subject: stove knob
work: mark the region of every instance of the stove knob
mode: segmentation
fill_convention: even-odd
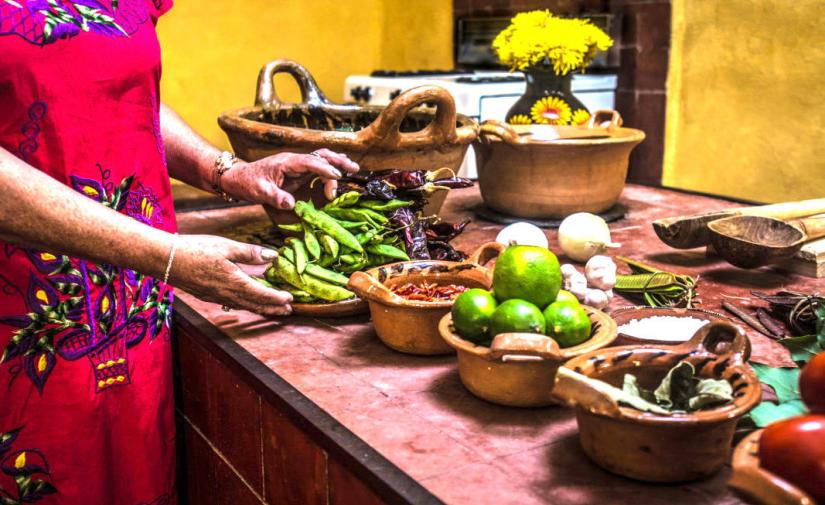
[[[401,94],[402,90],[400,89],[396,89],[389,94],[389,98],[391,101],[398,97]]]
[[[359,102],[369,102],[372,95],[372,89],[368,86],[357,86],[350,89],[350,94],[352,98]]]

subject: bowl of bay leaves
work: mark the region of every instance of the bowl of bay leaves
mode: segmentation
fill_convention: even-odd
[[[584,451],[595,463],[614,473],[640,480],[654,482],[683,482],[705,477],[719,470],[730,456],[734,430],[738,420],[756,406],[761,398],[760,382],[742,357],[748,340],[741,327],[725,322],[712,322],[698,329],[689,341],[676,346],[640,345],[603,348],[574,358],[564,365],[568,372],[558,374],[554,394],[566,403],[575,406],[581,444]],[[569,380],[571,376],[585,378],[577,382]]]

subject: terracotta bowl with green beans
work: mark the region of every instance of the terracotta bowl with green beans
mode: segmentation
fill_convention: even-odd
[[[416,285],[456,286],[489,289],[492,285],[492,271],[482,266],[499,255],[505,246],[494,242],[483,244],[464,262],[432,260],[420,260],[400,262],[382,266],[362,272],[355,272],[351,276],[347,287],[359,297],[367,301],[375,331],[379,339],[390,348],[404,353],[420,355],[437,355],[454,353],[453,349],[441,338],[438,328],[439,320],[451,311],[453,300],[441,300],[429,301],[408,299],[393,292],[393,287],[411,284]]]

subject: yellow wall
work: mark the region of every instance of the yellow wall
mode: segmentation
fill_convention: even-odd
[[[768,202],[825,196],[825,41],[821,27],[825,14],[825,3],[821,0],[673,0],[673,33],[668,84],[666,147],[663,181],[665,185]]]
[[[163,53],[162,97],[198,131],[222,149],[230,146],[216,122],[217,115],[224,110],[253,104],[258,69],[267,61],[283,57],[293,59],[307,67],[331,100],[343,100],[343,85],[346,75],[367,73],[378,68],[405,69],[452,68],[452,16],[450,0],[245,0],[233,2],[177,0],[174,8],[159,21],[158,31]],[[298,99],[297,89],[283,76],[277,79],[278,86],[287,86],[279,94],[284,100]]]

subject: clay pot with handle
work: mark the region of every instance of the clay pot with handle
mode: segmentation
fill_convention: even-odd
[[[372,321],[377,335],[382,342],[391,348],[408,354],[429,355],[448,354],[453,352],[451,347],[440,338],[438,328],[439,322],[451,309],[453,301],[426,301],[408,300],[392,292],[391,288],[409,283],[420,284],[424,282],[445,285],[453,284],[473,288],[491,289],[493,272],[483,266],[506,248],[501,244],[490,242],[479,247],[467,260],[460,262],[433,260],[416,260],[391,264],[365,271],[352,273],[347,287],[368,302]]]
[[[719,470],[730,456],[732,439],[737,421],[757,405],[761,398],[760,383],[743,358],[747,345],[747,338],[740,327],[726,322],[712,322],[699,329],[689,342],[676,346],[643,345],[605,348],[578,356],[563,365],[571,371],[621,389],[625,374],[634,374],[641,388],[655,389],[670,369],[681,361],[686,360],[695,366],[697,377],[728,380],[733,390],[733,402],[698,411],[667,415],[650,413],[619,405],[611,409],[604,409],[604,402],[594,403],[592,394],[582,394],[583,387],[566,374],[558,373],[554,393],[558,398],[575,407],[581,445],[588,457],[601,467],[623,476],[651,482],[683,482],[705,477]]]
[[[625,184],[630,152],[646,137],[642,131],[623,127],[620,115],[614,111],[596,111],[586,126],[513,125],[493,120],[483,122],[478,140],[474,145],[476,155],[479,187],[485,204],[495,211],[511,216],[534,219],[559,219],[576,212],[600,213],[615,205]]]

